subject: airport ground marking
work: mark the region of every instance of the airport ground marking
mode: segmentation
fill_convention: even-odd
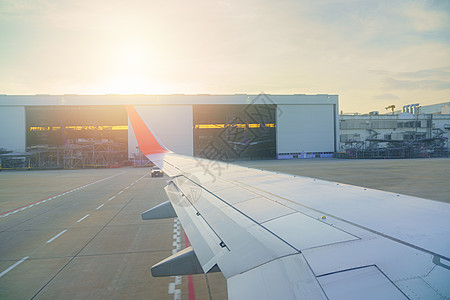
[[[174,248],[172,251],[172,255],[173,254],[177,253],[181,248],[180,239],[181,230],[180,232],[180,222],[178,218],[174,218],[174,231],[173,238],[174,240],[172,244]],[[178,300],[181,299],[181,289],[176,289],[177,285],[181,285],[181,276],[172,276],[170,277],[174,278],[174,282],[169,283],[168,288],[168,294],[173,294],[174,300]]]
[[[34,206],[66,195],[78,190],[97,183],[104,181],[117,176],[125,173],[126,172],[122,172],[117,174],[97,180],[88,184],[62,192],[56,195],[43,199],[33,202],[15,209],[10,210],[3,213],[0,213],[0,218],[2,217],[6,217]]]
[[[78,220],[77,223],[79,223],[85,219],[89,216],[90,216],[90,214],[86,214],[86,215]]]
[[[16,267],[29,258],[29,256],[27,256],[23,258],[5,270],[1,273],[0,274],[0,278]]]
[[[28,208],[62,196],[86,187],[96,183],[100,182],[125,173],[126,172],[121,172],[121,173],[92,182],[92,183],[81,186],[45,199],[34,202],[22,207],[0,214],[0,218],[17,212],[22,211]],[[29,256],[26,256],[6,269],[0,273],[0,278],[16,267],[29,258]],[[46,244],[50,243],[69,230],[65,229],[47,241]],[[174,299],[181,299],[181,290],[175,288],[174,293]],[[176,276],[174,286],[180,284],[181,284],[181,276]],[[85,219],[91,215],[87,214],[80,219],[76,222],[78,223],[82,222]],[[132,186],[134,183],[118,193],[121,194],[125,190]],[[106,204],[102,204],[95,209],[98,210]],[[114,196],[107,200],[109,201],[113,199],[117,196]],[[138,179],[138,181],[142,179],[145,175]],[[180,245],[177,245],[177,249],[180,249]],[[38,249],[42,247],[41,245]],[[177,240],[179,241],[179,237]],[[179,220],[178,225],[179,227]]]
[[[194,288],[193,275],[189,275],[187,276],[188,284],[188,300],[195,300],[195,292]],[[186,234],[187,233],[184,233],[185,241],[185,247],[189,247],[190,246],[190,242]],[[209,290],[209,284],[207,280],[208,290]],[[209,291],[209,293],[211,298],[211,295]],[[206,273],[205,276],[207,276]],[[205,278],[207,279],[207,277]]]
[[[76,254],[71,257],[50,279],[30,298],[34,299],[42,290],[46,288],[50,282],[62,272],[75,258],[79,257],[79,254],[105,229],[112,221],[117,215],[121,213],[126,206],[135,198],[131,197],[125,204],[122,208],[118,210],[114,216],[112,216],[110,220],[98,231],[86,242],[84,246],[81,247]],[[68,230],[63,230],[65,231],[59,234],[61,234]]]
[[[46,242],[48,244],[52,242],[57,238],[69,230],[64,230],[62,231]]]

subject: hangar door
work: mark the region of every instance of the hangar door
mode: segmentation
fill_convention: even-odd
[[[278,105],[277,122],[277,152],[279,158],[289,158],[294,157],[308,153],[333,153],[335,150],[335,113],[333,105]]]

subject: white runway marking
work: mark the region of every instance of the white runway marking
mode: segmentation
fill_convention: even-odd
[[[104,204],[102,204],[95,209],[97,210],[104,206]]]
[[[127,172],[122,172],[117,174],[98,180],[86,185],[76,188],[73,189],[43,200],[39,201],[40,202],[30,203],[31,204],[25,206],[3,214],[4,215],[0,215],[0,218],[8,216],[16,213],[17,212],[23,211],[26,209],[46,202],[66,195],[78,190],[89,186],[106,180],[117,176],[125,173]]]
[[[64,230],[62,231],[52,238],[46,242],[47,244],[50,243],[60,236],[66,232],[68,231],[66,230]]]
[[[114,196],[110,198],[109,197],[108,201],[114,200],[113,199],[117,196]]]
[[[174,231],[173,238],[174,240],[172,244],[174,248],[172,251],[172,255],[173,254],[177,253],[181,248],[180,239],[181,230],[180,232],[180,222],[178,218],[174,218]],[[181,289],[177,289],[176,287],[177,285],[181,285],[181,276],[172,276],[170,277],[174,278],[174,282],[169,283],[168,288],[168,294],[173,294],[174,298],[174,300],[180,300],[181,298]]]
[[[30,257],[28,256],[27,256],[23,258],[17,262],[1,273],[0,274],[0,278],[16,267]]]
[[[91,215],[89,214],[86,215],[77,221],[77,223],[79,223],[89,216]]]
[[[119,195],[123,193],[123,189],[122,191],[118,192]]]

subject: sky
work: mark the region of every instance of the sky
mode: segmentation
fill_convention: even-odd
[[[345,113],[374,111],[385,112],[385,107],[392,104],[399,108],[407,104],[418,103],[425,105],[450,101],[450,1],[381,0],[375,1],[337,0],[287,0],[283,1],[263,0],[218,1],[214,0],[129,0],[125,1],[103,0],[0,0],[0,94],[233,94],[237,93],[260,94],[338,94],[340,109]]]

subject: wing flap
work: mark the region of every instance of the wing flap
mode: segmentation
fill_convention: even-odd
[[[409,299],[375,266],[366,266],[355,269],[347,270],[319,277],[319,281],[326,294],[329,299],[387,299],[385,300]]]
[[[234,275],[271,260],[297,252],[291,246],[265,229],[253,220],[203,188],[193,193],[191,189],[199,187],[195,184],[190,185],[182,180],[192,181],[178,178],[173,182],[182,182],[180,192],[177,188],[168,186],[166,189],[176,211],[195,250],[202,267],[206,271],[217,264],[226,277]],[[185,199],[181,201],[173,198],[176,193]]]
[[[198,259],[205,273],[209,271],[216,263],[217,258],[221,256],[227,249],[221,246],[222,241],[198,213],[198,211],[191,205],[189,201],[174,184],[170,184],[164,188],[170,200],[177,215],[181,221],[184,229],[189,239],[195,250]]]
[[[236,275],[228,279],[228,294],[229,298],[234,300],[239,299],[327,299],[316,279],[314,275],[310,270],[306,261],[300,254],[283,257],[256,267],[241,274]]]
[[[282,238],[287,241],[297,249],[302,250],[315,247],[354,240],[359,238],[337,228],[301,213],[296,212],[296,213],[285,216],[263,223],[264,226]]]

